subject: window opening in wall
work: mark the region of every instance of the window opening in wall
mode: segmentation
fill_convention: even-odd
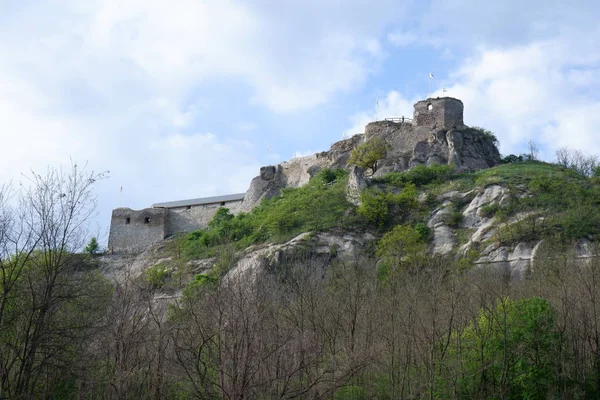
[[[144,223],[146,224],[150,223],[150,218],[149,217],[145,217]]]
[[[190,206],[187,206],[186,209],[189,210],[193,207]]]
[[[433,108],[432,104],[428,104],[427,107],[427,108],[430,112]]]
[[[131,219],[129,218],[131,217],[126,217],[125,220],[125,224],[130,224]]]
[[[221,206],[225,206],[225,202],[221,202]]]

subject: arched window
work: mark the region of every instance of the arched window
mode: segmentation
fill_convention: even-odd
[[[433,108],[433,106],[430,102],[427,106],[428,111],[431,111]]]

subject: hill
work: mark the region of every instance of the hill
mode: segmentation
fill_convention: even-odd
[[[127,260],[138,267],[138,284],[153,295],[156,304],[170,303],[171,311],[165,326],[174,332],[176,364],[187,372],[184,378],[173,372],[168,376],[184,385],[182,391],[202,396],[263,396],[336,399],[449,398],[595,398],[600,391],[600,380],[595,370],[600,343],[594,341],[600,316],[594,313],[600,291],[598,252],[600,181],[559,165],[531,161],[506,164],[473,172],[457,172],[449,166],[431,165],[365,179],[360,170],[321,169],[305,186],[285,189],[248,213],[233,215],[221,207],[206,229],[172,237]],[[116,266],[117,255],[103,257]]]

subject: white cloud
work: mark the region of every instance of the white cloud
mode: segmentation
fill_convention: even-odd
[[[556,149],[564,146],[578,149],[588,153],[600,154],[600,143],[597,139],[600,133],[600,75],[593,73],[600,68],[600,56],[584,50],[598,47],[600,40],[599,35],[588,35],[586,39],[567,37],[506,48],[481,48],[471,57],[467,59],[444,81],[435,80],[436,89],[432,97],[447,95],[461,99],[465,106],[465,124],[482,126],[495,132],[500,140],[502,152],[506,154],[523,152],[527,143],[530,139],[541,145],[543,159],[552,160]],[[408,100],[397,92],[391,91],[385,100],[380,102],[380,109],[361,112],[351,117],[352,127],[345,134],[357,133],[366,122],[412,112],[412,105],[417,99]],[[442,93],[442,86],[447,87],[447,93]]]
[[[279,162],[280,155],[255,148],[247,142],[231,140],[228,132],[202,133],[206,117],[217,121],[228,112],[214,107],[214,86],[221,83],[239,89],[242,99],[274,112],[293,112],[323,104],[339,93],[355,90],[378,65],[385,55],[378,38],[389,23],[394,22],[394,0],[378,0],[381,8],[362,0],[349,0],[348,7],[340,8],[337,0],[324,0],[309,6],[300,0],[278,4],[268,1],[241,2],[236,0],[182,0],[167,2],[155,0],[92,0],[83,2],[72,0],[18,4],[4,11],[0,18],[0,132],[4,152],[0,160],[0,179],[6,181],[31,168],[38,170],[67,163],[70,157],[77,161],[89,160],[91,169],[111,171],[111,179],[99,184],[101,223],[106,223],[111,208],[118,206],[145,207],[156,201],[244,191],[259,167],[261,158]],[[258,121],[238,123],[237,129],[256,140]],[[224,130],[231,127],[220,123]]]
[[[386,97],[377,101],[378,105],[372,110],[366,110],[358,113],[350,117],[350,121],[352,126],[343,133],[343,137],[349,137],[359,133],[363,133],[366,125],[371,122],[385,119],[386,118],[402,118],[400,117],[412,118],[413,112],[413,104],[418,100],[411,100],[407,99],[400,93],[393,90],[388,93]]]
[[[78,22],[73,29],[83,56],[92,56],[90,61],[98,66],[117,68],[128,67],[141,79],[150,81],[163,92],[185,92],[192,82],[200,82],[216,78],[235,78],[249,85],[254,91],[252,102],[278,112],[290,112],[323,104],[335,94],[355,89],[376,66],[384,55],[378,37],[394,19],[389,13],[398,7],[393,0],[379,0],[379,6],[360,0],[352,0],[352,9],[338,9],[339,5],[337,1],[325,1],[308,6],[302,1],[287,2],[285,7],[277,7],[271,2],[242,2],[230,0],[208,0],[204,1],[184,0],[166,3],[158,0],[135,0],[124,3],[117,0],[101,0],[76,4]],[[325,13],[334,11],[334,18]]]
[[[573,79],[573,69],[594,67],[600,60],[591,58],[580,51],[587,46],[593,48],[598,41],[598,37],[589,37],[587,43],[575,43],[568,39],[545,41],[503,50],[482,50],[473,58],[465,62],[452,77],[454,84],[449,86],[449,94],[462,99],[465,104],[465,122],[480,125],[497,132],[505,153],[522,151],[523,144],[532,139],[544,145],[547,149],[545,156],[551,159],[555,148],[563,146],[575,147],[600,154],[600,146],[594,138],[598,135],[600,125],[594,124],[600,102],[600,98],[596,93],[600,86],[600,77],[587,76],[583,79]]]

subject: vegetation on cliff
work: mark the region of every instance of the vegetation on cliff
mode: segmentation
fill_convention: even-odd
[[[81,229],[94,205],[91,187],[100,176],[84,174],[35,176],[32,190],[21,193],[20,208],[10,207],[6,190],[0,190],[0,398],[116,398],[165,399],[316,398],[340,400],[414,398],[447,399],[524,399],[570,398],[591,399],[600,397],[600,314],[600,257],[594,241],[599,232],[600,181],[593,174],[567,166],[530,161],[512,163],[476,172],[458,174],[443,166],[420,167],[374,179],[358,207],[347,202],[346,171],[322,170],[305,187],[285,190],[249,213],[235,216],[221,208],[206,228],[162,243],[161,259],[135,277],[125,275],[111,283],[97,272],[98,257],[89,248],[82,254],[87,237]],[[433,232],[427,225],[432,213],[452,198],[453,208],[443,220],[451,228],[464,226],[463,211],[470,199],[491,186],[503,187],[504,198],[478,208],[498,231],[488,239],[494,246],[544,238],[532,267],[520,281],[512,280],[497,266],[474,267],[472,254],[430,255]],[[241,251],[285,242],[301,233],[305,239],[332,231],[368,235],[372,241],[349,256],[332,244],[322,252],[300,246],[279,253],[275,267],[249,273],[237,264]],[[574,240],[588,238],[590,257],[583,261],[572,252]],[[246,250],[250,259],[261,253]]]

